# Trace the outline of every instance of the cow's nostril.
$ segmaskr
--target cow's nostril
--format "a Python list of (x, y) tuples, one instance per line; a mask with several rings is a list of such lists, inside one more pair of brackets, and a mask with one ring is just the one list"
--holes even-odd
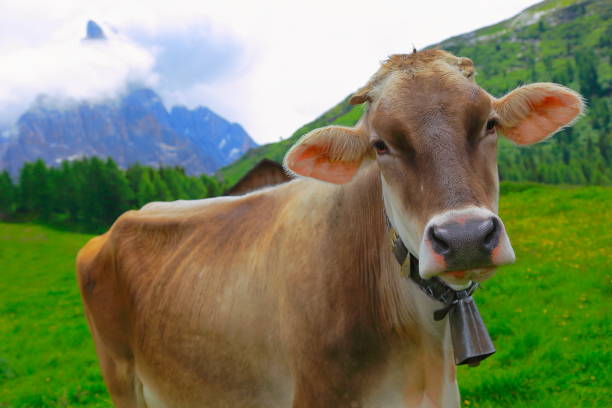
[(497, 246), (499, 234), (499, 223), (496, 218), (491, 218), (485, 222), (481, 227), (483, 231), (484, 238), (483, 243), (487, 249), (491, 250)]
[(440, 229), (440, 228), (436, 226), (432, 226), (429, 230), (429, 237), (432, 243), (432, 248), (433, 246), (434, 251), (440, 254), (446, 254), (450, 250), (450, 246), (446, 239), (444, 235), (444, 231)]

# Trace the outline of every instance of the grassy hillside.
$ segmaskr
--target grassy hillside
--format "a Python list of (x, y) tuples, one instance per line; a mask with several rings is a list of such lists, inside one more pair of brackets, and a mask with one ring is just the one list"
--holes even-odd
[[(477, 82), (494, 95), (501, 96), (517, 86), (532, 82), (558, 82), (581, 92), (588, 99), (589, 113), (573, 127), (562, 132), (549, 141), (530, 148), (519, 148), (504, 140), (500, 141), (499, 160), (501, 177), (506, 180), (522, 181), (527, 180), (552, 183), (587, 184), (612, 184), (612, 126), (610, 122), (612, 71), (610, 63), (612, 31), (612, 3), (606, 0), (548, 0), (532, 7), (506, 21), (449, 39), (433, 46), (445, 49), (457, 55), (472, 58), (478, 71)], [(220, 170), (220, 174), (228, 185), (233, 184), (260, 159), (264, 157), (280, 161), (287, 150), (301, 135), (314, 128), (330, 124), (353, 125), (362, 114), (362, 107), (351, 107), (345, 100), (312, 122), (299, 129), (287, 140), (262, 146), (248, 153), (234, 164)], [(355, 84), (356, 89), (363, 84)]]
[[(523, 407), (551, 408), (566, 407), (612, 407), (609, 339), (612, 333), (609, 314), (612, 304), (612, 279), (610, 275), (612, 236), (609, 231), (612, 218), (608, 205), (612, 200), (612, 189), (603, 187), (561, 187), (505, 183), (502, 187), (501, 211), (517, 254), (518, 264), (504, 268), (476, 294), (481, 311), (499, 352), (477, 368), (460, 367), (459, 374), (463, 406), (484, 408)], [(90, 236), (63, 232), (35, 225), (0, 224), (0, 408), (53, 407), (107, 407), (111, 405), (100, 377), (91, 339), (87, 330), (74, 275), (74, 256)]]

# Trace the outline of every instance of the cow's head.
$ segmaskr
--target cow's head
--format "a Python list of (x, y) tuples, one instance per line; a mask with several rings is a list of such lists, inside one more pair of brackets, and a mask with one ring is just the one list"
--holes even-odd
[(512, 263), (515, 257), (503, 223), (497, 215), (499, 190), (496, 154), (498, 132), (519, 145), (529, 145), (543, 140), (570, 123), (582, 112), (583, 102), (580, 95), (565, 87), (549, 83), (537, 83), (517, 88), (500, 99), (494, 98), (474, 83), (473, 63), (467, 58), (459, 58), (439, 49), (407, 55), (395, 55), (389, 58), (367, 84), (352, 96), (351, 104), (368, 103), (368, 109), (358, 124), (353, 128), (330, 126), (315, 130), (304, 136), (288, 153), (284, 165), (296, 174), (339, 184), (348, 183), (361, 167), (376, 161), (380, 170), (385, 208), (392, 224), (410, 251), (418, 255), (421, 275), (424, 279), (438, 274), (450, 284), (462, 285), (471, 280), (481, 281), (491, 276), (495, 266)]

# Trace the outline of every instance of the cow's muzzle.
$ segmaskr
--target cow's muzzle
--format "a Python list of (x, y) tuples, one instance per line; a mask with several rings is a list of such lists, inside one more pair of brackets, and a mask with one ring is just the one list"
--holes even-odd
[(501, 219), (490, 211), (482, 208), (471, 208), (462, 210), (454, 210), (433, 217), (425, 228), (419, 252), (420, 275), (425, 279), (442, 274), (442, 278), (448, 278), (452, 284), (471, 279), (480, 280), (491, 275), (492, 267), (515, 262), (515, 256)]

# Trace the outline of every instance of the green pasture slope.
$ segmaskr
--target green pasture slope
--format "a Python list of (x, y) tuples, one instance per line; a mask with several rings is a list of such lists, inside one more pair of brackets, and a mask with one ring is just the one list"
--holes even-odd
[[(477, 295), (480, 307), (499, 352), (477, 368), (460, 367), (459, 375), (463, 407), (535, 407), (539, 408), (580, 407), (612, 407), (610, 376), (610, 309), (612, 296), (611, 251), (612, 245), (610, 204), (612, 200), (612, 189), (601, 187), (557, 187), (523, 184), (504, 184), (501, 210), (518, 257), (518, 264), (502, 269)], [(74, 256), (90, 236), (57, 231), (42, 226), (26, 224), (0, 224), (0, 407), (109, 407), (110, 401), (100, 377), (91, 339), (87, 330), (74, 277)]]

